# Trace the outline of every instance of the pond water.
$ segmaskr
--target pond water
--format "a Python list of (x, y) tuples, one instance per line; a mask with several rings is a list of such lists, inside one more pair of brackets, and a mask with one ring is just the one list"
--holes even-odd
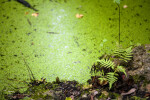
[[(86, 82), (90, 76), (89, 72), (91, 67), (101, 54), (105, 52), (110, 54), (111, 49), (115, 48), (116, 44), (119, 40), (119, 9), (116, 3), (113, 2), (113, 0), (33, 0), (26, 0), (38, 10), (39, 16), (32, 16), (32, 13), (36, 13), (35, 11), (22, 5), (14, 0), (1, 0), (0, 3), (0, 75), (0, 90), (4, 88), (13, 89), (13, 87), (19, 87), (25, 85), (25, 83), (21, 81), (30, 81), (30, 74), (28, 70), (27, 66), (29, 66), (36, 79), (45, 78), (49, 81), (54, 81), (57, 76), (61, 79), (76, 80), (82, 83)], [(150, 18), (149, 20), (150, 12), (150, 0), (130, 0), (122, 0), (120, 6), (120, 44), (125, 47), (136, 44), (146, 44), (150, 43)], [(75, 14), (83, 14), (83, 18), (76, 18)], [(127, 9), (122, 7), (127, 4)]]

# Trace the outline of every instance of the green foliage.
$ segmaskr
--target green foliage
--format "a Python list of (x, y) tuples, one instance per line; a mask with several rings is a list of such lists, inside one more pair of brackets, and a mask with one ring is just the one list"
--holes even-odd
[(132, 95), (131, 100), (147, 100), (149, 98), (143, 98), (135, 96), (133, 96)]
[(96, 72), (91, 72), (91, 76), (102, 76), (102, 72), (100, 71)]
[(126, 73), (126, 69), (122, 66), (117, 66), (116, 71), (119, 72), (123, 72), (127, 77)]
[(119, 61), (122, 60), (126, 62), (129, 62), (127, 61), (131, 60), (132, 54), (132, 48), (130, 47), (126, 49), (124, 49), (120, 47), (115, 50), (114, 51), (111, 57), (109, 54), (108, 56), (104, 55), (106, 56), (99, 59), (101, 60), (97, 60), (97, 64), (94, 69), (95, 69), (93, 73), (92, 74), (92, 75), (97, 76), (99, 76), (99, 78), (98, 78), (101, 82), (106, 81), (109, 83), (109, 89), (111, 89), (114, 82), (115, 83), (118, 79), (118, 74), (121, 72), (125, 74), (127, 77), (126, 70), (127, 69), (123, 68), (125, 67), (118, 64), (116, 64), (112, 61), (115, 61), (115, 59), (119, 59)]
[(120, 59), (118, 60), (124, 60), (122, 61), (129, 62), (127, 61), (131, 60), (132, 54), (132, 48), (130, 47), (126, 49), (124, 49), (120, 47), (119, 47), (114, 51), (113, 55), (118, 58)]
[(99, 64), (103, 67), (110, 68), (114, 69), (114, 65), (115, 67), (114, 62), (110, 61), (112, 60), (104, 59), (100, 59), (102, 60), (96, 60), (101, 63)]
[(105, 81), (106, 79), (109, 83), (109, 89), (111, 89), (114, 82), (116, 82), (118, 78), (117, 79), (118, 74), (115, 72), (123, 72), (126, 76), (125, 68), (122, 66), (116, 66), (116, 68), (114, 62), (110, 61), (112, 60), (104, 59), (99, 60), (97, 61), (100, 62), (101, 67), (110, 68), (114, 69), (113, 70), (113, 72), (110, 72), (106, 73), (106, 77), (104, 74), (103, 70), (101, 71), (103, 72), (99, 71), (101, 74), (100, 75), (100, 79), (99, 77), (100, 81)]
[(107, 79), (109, 83), (109, 89), (111, 89), (113, 83), (117, 81), (119, 79), (115, 76), (118, 76), (118, 74), (113, 72), (109, 72), (108, 74), (107, 72)]
[(102, 82), (105, 81), (107, 81), (107, 79), (105, 75), (104, 74), (103, 69), (102, 72), (100, 71), (101, 72), (99, 80)]
[(69, 97), (65, 97), (67, 98), (64, 100), (73, 100)]

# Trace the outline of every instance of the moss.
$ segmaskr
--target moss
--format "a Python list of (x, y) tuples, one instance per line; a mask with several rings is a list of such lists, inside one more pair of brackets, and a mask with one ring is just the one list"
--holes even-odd
[(147, 53), (150, 53), (150, 50), (148, 50)]
[(107, 96), (106, 95), (102, 93), (98, 98), (99, 99), (105, 99), (103, 100), (107, 99)]
[(137, 84), (141, 82), (142, 79), (143, 85), (143, 86), (147, 86), (145, 85), (150, 83), (150, 81), (147, 80), (144, 75), (136, 75), (132, 76), (135, 83)]
[(143, 98), (135, 96), (133, 96), (132, 95), (131, 100), (147, 100), (149, 98)]
[(69, 97), (65, 97), (67, 98), (64, 100), (73, 100)]
[(142, 76), (138, 75), (133, 75), (135, 76), (132, 76), (134, 80), (135, 83), (137, 83), (141, 81), (141, 80), (145, 80), (146, 79)]
[(112, 100), (113, 99), (120, 100), (121, 97), (120, 94), (112, 92), (109, 92), (109, 98), (110, 96)]

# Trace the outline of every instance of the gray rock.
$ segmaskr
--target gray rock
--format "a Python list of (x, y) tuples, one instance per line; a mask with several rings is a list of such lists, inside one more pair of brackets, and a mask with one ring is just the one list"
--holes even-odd
[(150, 43), (149, 45), (145, 45), (145, 47), (143, 46), (139, 46), (134, 48), (133, 51), (133, 60), (131, 61), (130, 68), (128, 72), (130, 75), (141, 75), (145, 76), (145, 77), (149, 82), (150, 80), (150, 75), (149, 77), (150, 73), (150, 53), (148, 52), (150, 49)]

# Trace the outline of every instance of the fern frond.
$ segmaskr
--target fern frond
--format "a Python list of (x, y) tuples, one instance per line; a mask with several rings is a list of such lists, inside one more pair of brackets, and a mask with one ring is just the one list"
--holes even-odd
[(118, 76), (118, 74), (113, 72), (109, 72), (108, 74), (107, 72), (107, 79), (109, 83), (109, 89), (111, 89), (114, 82), (116, 82), (118, 78), (115, 76)]
[(102, 76), (99, 78), (97, 78), (101, 81), (106, 81), (107, 80), (106, 76)]
[(101, 78), (97, 78), (101, 81), (106, 81), (108, 79), (104, 77), (99, 77)]
[(107, 79), (103, 71), (103, 69), (100, 77), (101, 78), (97, 78), (101, 81), (99, 81), (100, 85), (104, 85), (108, 83)]
[(123, 72), (127, 77), (126, 73), (126, 69), (122, 66), (117, 66), (116, 71), (119, 72)]
[(110, 61), (112, 60), (104, 59), (100, 59), (102, 60), (96, 60), (101, 63), (99, 64), (103, 67), (110, 68), (114, 69), (114, 65), (115, 67), (114, 62)]
[(100, 71), (96, 72), (92, 72), (91, 75), (92, 76), (101, 76), (102, 72)]
[(130, 47), (126, 49), (124, 49), (120, 47), (118, 47), (114, 52), (114, 56), (120, 57), (119, 58), (119, 59), (125, 61), (126, 62), (130, 60), (131, 60), (132, 54), (132, 48)]

